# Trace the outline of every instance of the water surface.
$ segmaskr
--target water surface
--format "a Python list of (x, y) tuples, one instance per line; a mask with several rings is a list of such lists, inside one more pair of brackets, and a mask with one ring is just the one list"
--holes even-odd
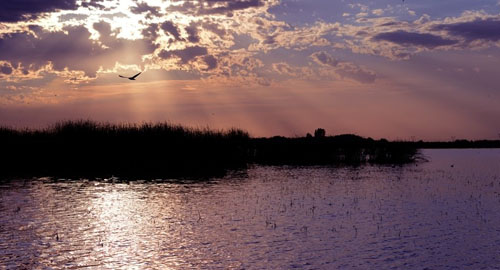
[(60, 180), (48, 178), (13, 180), (0, 185), (0, 253), (1, 269), (226, 269), (500, 269), (500, 149), (490, 150), (423, 150), (430, 162), (401, 166), (365, 166), (353, 168), (303, 167), (255, 167), (243, 172), (235, 172), (225, 178), (201, 182), (158, 181), (154, 182), (134, 182), (74, 180)]

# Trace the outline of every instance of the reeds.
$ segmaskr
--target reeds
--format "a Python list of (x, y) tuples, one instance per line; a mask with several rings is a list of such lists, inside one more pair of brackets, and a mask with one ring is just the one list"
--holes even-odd
[(166, 123), (120, 124), (98, 123), (90, 121), (66, 121), (42, 130), (16, 130), (5, 128), (0, 129), (2, 154), (1, 161), (3, 166), (1, 174), (28, 175), (67, 175), (71, 177), (86, 176), (121, 176), (150, 178), (151, 177), (169, 177), (221, 175), (228, 169), (244, 167), (246, 163), (246, 152), (243, 147), (249, 139), (248, 133), (233, 129), (226, 131), (190, 128)]
[(299, 165), (329, 165), (333, 164), (354, 165), (358, 165), (366, 163), (379, 164), (399, 164), (412, 162), (416, 159), (418, 151), (412, 144), (401, 142), (389, 142), (385, 140), (379, 140), (367, 139), (351, 134), (325, 137), (313, 137), (291, 138), (280, 137), (253, 139), (253, 148), (255, 152), (254, 161), (263, 164), (271, 164), (278, 165), (282, 164)]
[(205, 128), (192, 128), (166, 123), (119, 124), (101, 123), (84, 120), (57, 123), (44, 129), (15, 129), (0, 127), (0, 146), (2, 150), (0, 176), (52, 176), (77, 177), (99, 177), (122, 176), (130, 178), (171, 178), (223, 176), (227, 170), (245, 168), (249, 163), (281, 165), (285, 164), (306, 165), (323, 165), (375, 163), (404, 163), (413, 161), (418, 151), (412, 144), (368, 139), (353, 135), (314, 138), (310, 137), (296, 138), (275, 137), (271, 138), (251, 138), (248, 133), (240, 129), (216, 130)]

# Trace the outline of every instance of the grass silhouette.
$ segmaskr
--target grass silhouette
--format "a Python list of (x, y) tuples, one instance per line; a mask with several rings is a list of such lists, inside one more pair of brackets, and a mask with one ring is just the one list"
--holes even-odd
[(332, 164), (341, 165), (359, 165), (364, 163), (379, 164), (400, 164), (412, 162), (418, 157), (418, 151), (414, 146), (405, 142), (390, 142), (386, 140), (374, 140), (370, 138), (366, 139), (356, 135), (348, 134), (325, 137), (310, 137), (292, 138), (278, 137), (253, 139), (253, 148), (257, 152), (253, 158), (254, 162), (262, 164), (269, 164), (278, 165), (282, 164), (301, 165), (328, 165)]
[(246, 166), (246, 153), (243, 147), (249, 139), (248, 133), (240, 130), (217, 131), (206, 129), (195, 129), (167, 123), (123, 124), (98, 123), (90, 121), (68, 121), (62, 123), (58, 123), (44, 130), (15, 130), (7, 128), (0, 129), (1, 146), (4, 152), (0, 161), (5, 165), (2, 174), (23, 176), (34, 175), (60, 175), (72, 177), (85, 176), (103, 176), (120, 175), (132, 177), (168, 177), (222, 175), (225, 170)]
[(331, 165), (342, 164), (355, 165), (365, 163), (405, 163), (414, 161), (417, 155), (417, 150), (414, 144), (381, 140), (366, 139), (355, 135), (348, 135), (294, 138), (277, 137), (267, 138), (251, 138), (247, 132), (239, 129), (219, 130), (189, 128), (168, 123), (114, 124), (82, 120), (61, 122), (44, 129), (16, 129), (0, 127), (0, 146), (2, 150), (0, 176), (7, 177), (51, 176), (72, 177), (99, 177), (120, 176), (131, 178), (171, 178), (223, 176), (227, 170), (245, 168), (248, 164), (291, 165)]

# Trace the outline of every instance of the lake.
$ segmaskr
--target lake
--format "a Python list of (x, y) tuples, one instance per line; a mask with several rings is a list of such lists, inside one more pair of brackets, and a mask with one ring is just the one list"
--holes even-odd
[(0, 269), (318, 269), (500, 269), (500, 149), (422, 150), (428, 162), (399, 166), (325, 167), (276, 167), (256, 166), (244, 171), (234, 172), (223, 178), (201, 181), (178, 181), (174, 179), (148, 182), (107, 179), (101, 181), (49, 179), (13, 180), (0, 184)]

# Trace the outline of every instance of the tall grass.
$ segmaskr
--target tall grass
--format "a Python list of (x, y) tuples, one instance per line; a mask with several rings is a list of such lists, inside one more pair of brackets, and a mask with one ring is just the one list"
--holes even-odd
[(255, 152), (254, 160), (258, 163), (265, 164), (272, 164), (319, 165), (341, 164), (346, 165), (358, 165), (367, 163), (378, 164), (400, 164), (412, 162), (417, 158), (418, 151), (412, 144), (401, 142), (389, 142), (385, 140), (379, 140), (367, 139), (351, 134), (317, 138), (316, 137), (288, 138), (283, 137), (263, 138), (253, 140)]
[(0, 127), (0, 147), (2, 151), (0, 158), (0, 176), (41, 176), (90, 177), (94, 176), (105, 177), (110, 175), (142, 178), (199, 177), (223, 175), (227, 170), (245, 168), (249, 163), (266, 164), (295, 164), (299, 165), (320, 164), (405, 163), (413, 161), (417, 152), (416, 148), (410, 144), (367, 139), (354, 135), (345, 135), (316, 138), (286, 138), (282, 137), (264, 138), (251, 138), (248, 133), (240, 129), (216, 130), (205, 128), (193, 128), (167, 123), (119, 124), (101, 123), (84, 120), (57, 123), (44, 129), (16, 129)]
[(0, 129), (1, 146), (3, 150), (2, 162), (6, 167), (1, 171), (19, 174), (55, 174), (68, 175), (73, 177), (91, 175), (122, 175), (142, 177), (170, 177), (216, 175), (222, 174), (228, 169), (244, 167), (246, 163), (246, 151), (244, 147), (249, 139), (248, 133), (238, 129), (222, 130), (196, 129), (165, 123), (121, 124), (99, 123), (91, 121), (69, 121), (59, 123), (42, 130), (15, 130), (7, 128)]

